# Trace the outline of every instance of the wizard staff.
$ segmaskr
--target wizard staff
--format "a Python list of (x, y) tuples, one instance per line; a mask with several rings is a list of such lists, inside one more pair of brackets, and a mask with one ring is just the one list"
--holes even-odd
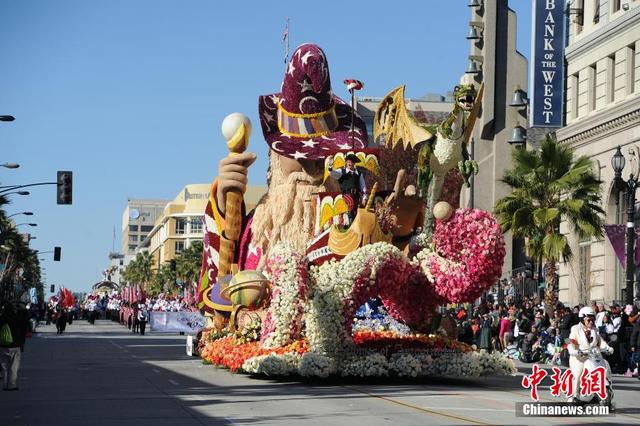
[(351, 135), (352, 149), (355, 149), (354, 133), (355, 109), (355, 91), (363, 89), (364, 83), (358, 80), (354, 79), (345, 79), (344, 82), (351, 96), (351, 124), (350, 129)]
[[(220, 277), (237, 272), (237, 264), (234, 263), (235, 257), (235, 248), (240, 236), (242, 220), (242, 210), (243, 194), (235, 190), (231, 190), (226, 194), (225, 211), (225, 226), (221, 238), (220, 249), (219, 268), (218, 273)], [(247, 147), (252, 128), (249, 118), (240, 113), (232, 113), (223, 119), (222, 128), (223, 135), (227, 141), (227, 146), (230, 152), (228, 156), (231, 156), (243, 153)]]

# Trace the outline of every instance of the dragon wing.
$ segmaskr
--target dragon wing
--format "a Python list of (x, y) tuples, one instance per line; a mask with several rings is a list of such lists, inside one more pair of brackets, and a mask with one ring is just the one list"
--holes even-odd
[(374, 140), (377, 140), (379, 136), (385, 135), (385, 143), (388, 147), (395, 148), (400, 142), (406, 150), (409, 147), (413, 148), (419, 143), (431, 138), (432, 134), (418, 123), (406, 106), (404, 98), (404, 92), (405, 86), (403, 85), (394, 89), (387, 94), (378, 106), (374, 119)]

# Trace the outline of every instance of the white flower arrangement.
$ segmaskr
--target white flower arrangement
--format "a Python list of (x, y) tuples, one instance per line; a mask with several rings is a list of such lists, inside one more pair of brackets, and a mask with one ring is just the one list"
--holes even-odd
[(289, 245), (283, 244), (278, 244), (271, 251), (267, 264), (267, 269), (271, 276), (273, 289), (273, 296), (268, 309), (268, 320), (263, 328), (264, 336), (262, 340), (262, 347), (271, 348), (284, 346), (299, 338), (303, 327), (303, 318), (305, 290), (308, 283), (308, 272), (305, 258)]
[(373, 353), (365, 356), (355, 356), (345, 359), (342, 363), (340, 371), (342, 376), (367, 377), (379, 377), (388, 376), (389, 372), (389, 363), (384, 355), (377, 353)]
[(263, 355), (250, 358), (245, 361), (242, 366), (242, 370), (250, 374), (256, 374), (268, 376), (288, 376), (297, 374), (300, 364), (301, 356), (294, 353), (287, 353), (285, 354), (277, 354)]
[(422, 360), (410, 353), (394, 353), (389, 360), (389, 371), (399, 377), (418, 377), (422, 376)]
[(301, 376), (308, 377), (316, 377), (325, 378), (336, 373), (337, 369), (335, 360), (324, 355), (312, 352), (308, 352), (303, 355), (299, 365), (298, 372)]

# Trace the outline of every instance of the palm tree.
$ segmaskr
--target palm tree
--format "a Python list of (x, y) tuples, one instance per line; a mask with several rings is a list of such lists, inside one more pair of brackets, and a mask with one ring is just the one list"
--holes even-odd
[(585, 156), (576, 157), (572, 148), (559, 144), (554, 137), (547, 135), (541, 144), (540, 150), (534, 152), (515, 148), (512, 154), (514, 168), (505, 171), (502, 181), (513, 189), (512, 193), (497, 202), (494, 211), (500, 223), (503, 232), (512, 231), (514, 237), (525, 238), (527, 254), (534, 259), (544, 259), (545, 267), (545, 310), (551, 314), (557, 301), (558, 285), (556, 264), (561, 260), (567, 263), (572, 257), (572, 252), (567, 236), (560, 232), (561, 221), (567, 221), (579, 238), (601, 238), (603, 234), (603, 210), (600, 205), (601, 201), (601, 182), (595, 175), (591, 159)]
[(176, 258), (176, 270), (177, 276), (183, 280), (188, 285), (192, 285), (199, 277), (202, 261), (202, 257), (203, 245), (202, 241), (195, 241), (186, 249), (179, 254)]
[(123, 279), (130, 284), (141, 284), (145, 290), (147, 285), (151, 282), (153, 275), (152, 267), (153, 263), (153, 259), (150, 253), (146, 252), (141, 252), (128, 264), (123, 273)]

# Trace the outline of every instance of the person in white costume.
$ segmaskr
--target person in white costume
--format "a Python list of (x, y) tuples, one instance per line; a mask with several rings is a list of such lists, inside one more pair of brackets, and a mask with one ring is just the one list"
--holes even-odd
[[(584, 363), (588, 357), (581, 353), (597, 348), (603, 353), (608, 354), (613, 353), (613, 349), (601, 338), (594, 323), (595, 319), (595, 313), (592, 307), (587, 306), (580, 309), (579, 314), (580, 323), (572, 326), (569, 337), (570, 342), (568, 346), (569, 356), (570, 354), (569, 365), (573, 375), (573, 395), (569, 397), (568, 402), (573, 402), (579, 391), (580, 378), (584, 369)], [(611, 375), (611, 368), (605, 359), (607, 374)]]

